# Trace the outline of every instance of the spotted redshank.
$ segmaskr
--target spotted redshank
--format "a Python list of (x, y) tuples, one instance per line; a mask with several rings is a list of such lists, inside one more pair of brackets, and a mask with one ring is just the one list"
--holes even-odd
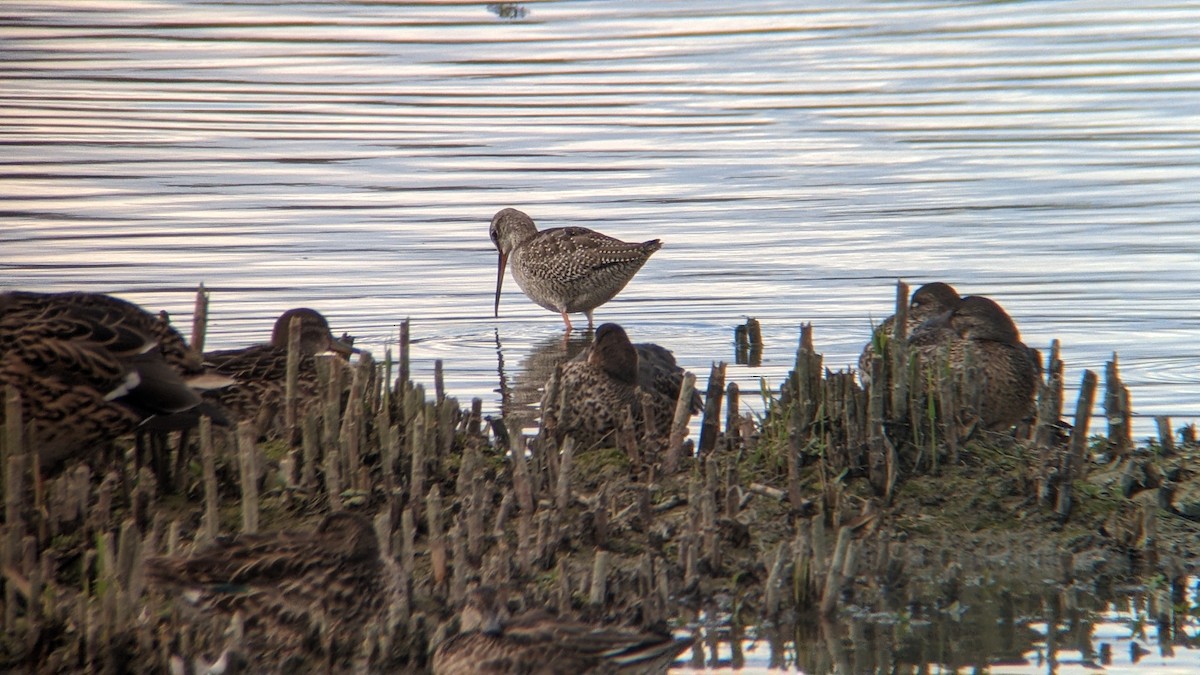
[(975, 414), (984, 429), (998, 431), (1007, 429), (1033, 415), (1036, 389), (1040, 378), (1040, 360), (1036, 351), (1021, 342), (1018, 330), (1011, 318), (995, 301), (982, 296), (967, 296), (952, 309), (927, 321), (915, 330), (909, 341), (924, 362), (936, 364), (941, 350), (945, 347), (950, 371), (957, 378), (967, 377), (968, 362), (978, 369), (978, 378), (982, 380), (981, 397)]
[(692, 644), (692, 638), (677, 639), (665, 631), (639, 630), (590, 624), (555, 616), (541, 610), (529, 611), (511, 618), (502, 594), (492, 587), (484, 586), (468, 591), (459, 619), (460, 633), (439, 645), (432, 656), (433, 675), (476, 675), (480, 673), (568, 673), (575, 675), (621, 674), (663, 674), (680, 653)]
[(499, 261), (494, 310), (497, 317), (505, 268), (511, 257), (513, 277), (524, 293), (537, 304), (561, 315), (568, 331), (573, 330), (569, 314), (582, 312), (587, 316), (589, 329), (593, 323), (593, 310), (611, 299), (622, 290), (653, 253), (663, 246), (658, 239), (637, 243), (628, 243), (586, 228), (564, 227), (538, 231), (532, 219), (525, 212), (505, 207), (494, 216), (490, 225), (490, 238), (499, 251)]

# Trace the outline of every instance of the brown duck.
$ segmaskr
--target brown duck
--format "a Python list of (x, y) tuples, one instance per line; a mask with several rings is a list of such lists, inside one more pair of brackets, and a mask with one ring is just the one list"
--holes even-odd
[[(957, 291), (951, 285), (941, 282), (931, 282), (920, 287), (912, 293), (906, 316), (906, 335), (911, 336), (917, 328), (926, 321), (954, 308), (961, 299)], [(861, 382), (868, 388), (870, 381), (871, 361), (876, 353), (876, 347), (892, 337), (895, 316), (888, 316), (872, 331), (872, 339), (864, 346), (858, 362), (858, 368)]]
[(981, 295), (964, 297), (952, 310), (943, 313), (918, 327), (910, 338), (910, 343), (925, 363), (936, 363), (944, 344), (951, 374), (960, 378), (965, 377), (968, 361), (974, 363), (983, 379), (977, 414), (982, 427), (989, 430), (1005, 430), (1033, 415), (1036, 391), (1040, 377), (1040, 364), (1036, 352), (1021, 342), (1019, 332), (1011, 317), (994, 301)]
[(204, 361), (214, 371), (232, 378), (236, 382), (231, 386), (210, 392), (205, 395), (218, 403), (239, 420), (252, 420), (259, 435), (271, 436), (282, 431), (286, 380), (289, 331), (293, 317), (300, 318), (299, 409), (301, 415), (312, 406), (319, 404), (320, 396), (315, 356), (328, 350), (347, 357), (354, 349), (333, 336), (326, 318), (317, 311), (307, 308), (295, 308), (284, 312), (275, 322), (269, 342), (244, 348), (213, 351), (204, 354)]
[[(210, 644), (198, 644), (213, 651), (231, 649), (249, 662), (253, 672), (300, 664), (341, 673), (359, 670), (369, 657), (361, 652), (366, 638), (391, 634), (387, 621), (388, 609), (402, 591), (395, 563), (382, 556), (373, 525), (365, 517), (347, 512), (336, 512), (325, 517), (315, 531), (286, 531), (221, 538), (189, 557), (156, 557), (146, 560), (147, 577), (154, 586), (180, 595), (197, 610), (189, 624), (174, 627)], [(235, 614), (242, 620), (241, 644), (222, 644), (221, 629)]]
[(593, 324), (593, 310), (611, 299), (624, 288), (645, 263), (662, 245), (658, 239), (637, 243), (628, 243), (583, 227), (563, 227), (538, 231), (529, 215), (515, 209), (505, 208), (497, 213), (491, 221), (489, 235), (499, 254), (494, 312), (497, 317), (505, 268), (511, 258), (513, 278), (525, 294), (538, 305), (561, 315), (568, 331), (573, 330), (569, 314), (582, 312), (587, 316), (589, 329)]
[[(633, 345), (622, 327), (613, 323), (606, 323), (597, 328), (593, 344), (576, 358), (561, 365), (557, 390), (567, 395), (556, 395), (553, 387), (547, 386), (542, 403), (544, 430), (560, 442), (568, 435), (574, 437), (577, 448), (584, 449), (614, 445), (613, 435), (623, 420), (626, 408), (630, 411), (636, 426), (654, 430), (656, 436), (644, 440), (660, 444), (669, 433), (684, 373), (668, 349), (649, 343)], [(694, 394), (689, 406), (692, 414), (700, 410), (700, 395)]]
[(677, 656), (691, 645), (692, 639), (677, 639), (665, 633), (599, 626), (566, 620), (536, 610), (511, 619), (498, 591), (489, 587), (481, 587), (468, 592), (460, 617), (460, 633), (439, 645), (433, 654), (432, 667), (434, 675), (596, 675), (634, 674), (647, 675), (664, 673)]
[[(221, 411), (205, 404), (184, 378), (200, 375), (202, 362), (164, 318), (149, 313), (133, 303), (105, 294), (76, 292), (51, 294), (14, 291), (0, 294), (0, 386), (13, 386), (22, 396), (22, 414), (43, 470), (52, 470), (72, 456), (86, 456), (120, 436), (146, 425), (176, 426), (194, 423), (200, 411), (224, 422)], [(165, 420), (185, 417), (184, 422)]]

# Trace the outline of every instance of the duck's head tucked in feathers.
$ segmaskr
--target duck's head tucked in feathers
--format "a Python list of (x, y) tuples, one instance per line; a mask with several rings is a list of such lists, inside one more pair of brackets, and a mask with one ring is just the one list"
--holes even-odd
[(288, 310), (277, 319), (272, 332), (271, 344), (277, 348), (287, 350), (292, 319), (298, 317), (300, 321), (300, 346), (303, 354), (310, 355), (331, 351), (344, 355), (348, 355), (353, 352), (352, 348), (333, 336), (327, 320), (319, 311), (303, 307)]
[(615, 323), (604, 323), (596, 330), (594, 342), (590, 349), (588, 362), (602, 369), (615, 380), (632, 386), (637, 384), (639, 367), (638, 352), (631, 342), (623, 328)]

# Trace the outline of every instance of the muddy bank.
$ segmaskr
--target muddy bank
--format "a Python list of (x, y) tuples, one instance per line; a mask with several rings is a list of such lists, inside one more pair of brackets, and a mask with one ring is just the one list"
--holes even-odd
[(326, 624), (313, 620), (312, 639), (290, 661), (252, 662), (261, 667), (418, 672), (427, 667), (430, 646), (453, 629), (454, 608), (470, 585), (481, 581), (508, 589), (514, 607), (545, 607), (582, 620), (692, 631), (699, 637), (693, 663), (711, 662), (715, 643), (735, 641), (752, 625), (784, 642), (863, 612), (895, 615), (947, 607), (991, 587), (1080, 586), (1101, 590), (1157, 578), (1172, 590), (1194, 572), (1200, 530), (1195, 521), (1196, 445), (1191, 430), (1138, 445), (1127, 437), (1118, 367), (1106, 373), (1107, 429), (1090, 429), (1085, 415), (1062, 425), (1061, 368), (1050, 353), (1040, 391), (1039, 418), (1010, 434), (972, 430), (957, 413), (960, 392), (926, 389), (915, 379), (897, 396), (893, 377), (875, 378), (876, 388), (863, 391), (851, 373), (826, 373), (808, 328), (791, 378), (768, 397), (762, 417), (723, 413), (741, 393), (724, 385), (720, 366), (698, 380), (707, 397), (700, 438), (648, 442), (637, 428), (618, 435), (612, 448), (568, 448), (509, 432), (503, 421), (482, 419), (479, 402), (463, 406), (436, 383), (432, 395), (411, 381), (402, 351), (397, 361), (325, 362), (326, 406), (268, 443), (220, 427), (162, 443), (151, 452), (170, 460), (140, 465), (138, 452), (99, 454), (42, 481), (35, 480), (24, 448), (10, 435), (6, 445), (3, 664), (45, 672), (113, 672), (162, 670), (175, 658), (214, 660), (229, 648), (247, 650), (256, 617), (240, 617), (239, 632), (229, 629), (229, 618), (196, 616), (179, 599), (146, 583), (144, 559), (156, 555), (185, 555), (223, 533), (313, 529), (327, 512), (346, 509), (372, 519), (382, 555), (396, 563), (399, 589), (392, 611), (356, 638), (354, 654), (333, 656)]

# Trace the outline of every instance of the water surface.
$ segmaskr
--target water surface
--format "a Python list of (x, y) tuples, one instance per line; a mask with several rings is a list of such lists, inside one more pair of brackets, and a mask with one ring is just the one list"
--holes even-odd
[[(660, 238), (667, 244), (597, 319), (621, 322), (635, 339), (662, 342), (703, 378), (712, 360), (733, 360), (732, 328), (752, 316), (763, 322), (766, 345), (762, 367), (730, 366), (730, 378), (755, 391), (760, 377), (776, 387), (791, 364), (800, 323), (812, 322), (829, 367), (851, 365), (875, 322), (892, 311), (894, 282), (943, 281), (1002, 302), (1033, 347), (1061, 339), (1070, 385), (1118, 353), (1139, 415), (1170, 414), (1177, 425), (1200, 419), (1200, 242), (1195, 221), (1200, 184), (1200, 44), (1200, 8), (1190, 3), (1057, 2), (732, 3), (542, 2), (502, 7), (476, 3), (209, 3), (178, 0), (6, 3), (0, 14), (0, 103), (1, 285), (36, 290), (91, 289), (118, 293), (188, 323), (196, 284), (214, 291), (209, 346), (233, 346), (264, 338), (274, 316), (290, 306), (313, 305), (378, 355), (395, 339), (398, 320), (412, 318), (416, 379), (430, 381), (434, 359), (444, 359), (449, 392), (499, 409), (501, 377), (515, 377), (534, 349), (561, 337), (561, 322), (506, 285), (498, 321), (491, 314), (496, 257), (485, 232), (492, 213), (506, 205), (525, 209), (541, 226), (585, 225), (625, 239)], [(1138, 436), (1153, 434), (1151, 419), (1138, 417)]]

